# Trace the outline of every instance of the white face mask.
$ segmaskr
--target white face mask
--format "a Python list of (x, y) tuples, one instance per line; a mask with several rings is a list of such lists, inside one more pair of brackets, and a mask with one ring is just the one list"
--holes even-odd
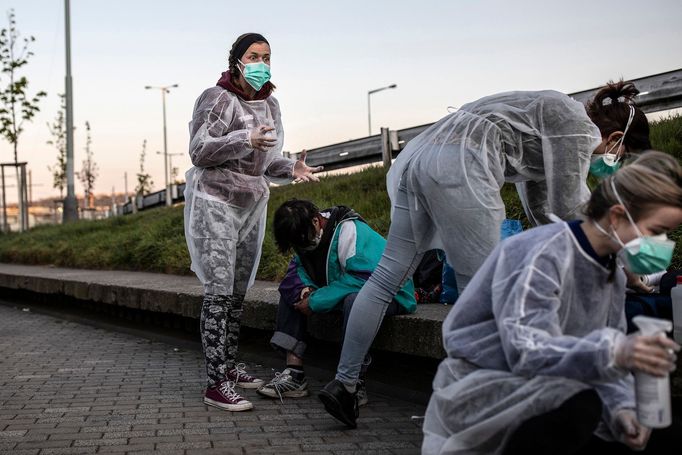
[(316, 249), (319, 245), (321, 241), (321, 239), (323, 235), (323, 230), (321, 227), (319, 232), (318, 232), (313, 240), (313, 243), (303, 248), (301, 248), (301, 250), (306, 251), (311, 251)]

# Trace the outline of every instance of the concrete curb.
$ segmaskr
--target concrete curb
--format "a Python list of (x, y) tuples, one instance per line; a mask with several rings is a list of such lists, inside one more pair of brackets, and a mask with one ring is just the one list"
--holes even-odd
[[(30, 266), (11, 264), (0, 264), (0, 288), (52, 295), (61, 295), (80, 300), (121, 306), (136, 309), (177, 315), (197, 319), (199, 314), (203, 293), (202, 286), (194, 276), (181, 276), (140, 272), (67, 269), (44, 266)], [(441, 325), (450, 307), (437, 304), (419, 305), (417, 314), (392, 317), (385, 320), (373, 346), (378, 349), (399, 353), (439, 359), (446, 355), (442, 347)], [(276, 284), (271, 282), (258, 281), (247, 294), (242, 322), (247, 327), (264, 330), (274, 330), (277, 304), (279, 297)], [(339, 313), (315, 315), (309, 319), (308, 329), (312, 337), (327, 341), (340, 341), (341, 321)]]

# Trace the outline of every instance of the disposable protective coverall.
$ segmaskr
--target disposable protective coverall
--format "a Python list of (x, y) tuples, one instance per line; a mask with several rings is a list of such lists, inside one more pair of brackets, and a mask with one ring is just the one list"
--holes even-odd
[(562, 222), (533, 229), (512, 237), (498, 246), (482, 266), (443, 323), (443, 342), (448, 356), (440, 365), (434, 381), (434, 391), (427, 408), (424, 429), (423, 454), (496, 454), (502, 452), (506, 440), (523, 421), (557, 408), (567, 399), (584, 389), (594, 388), (604, 404), (603, 420), (596, 433), (607, 440), (618, 436), (613, 417), (620, 408), (635, 408), (633, 375), (615, 366), (613, 355), (615, 340), (625, 336), (625, 275), (618, 267), (613, 280), (609, 281), (611, 271), (601, 265), (582, 249), (567, 224)]
[[(265, 225), (266, 206), (269, 195), (268, 179), (291, 179), (295, 161), (282, 157), (283, 133), (279, 104), (273, 96), (258, 101), (246, 101), (224, 88), (217, 86), (205, 90), (196, 101), (193, 117), (190, 123), (190, 155), (194, 166), (186, 173), (185, 208), (185, 234), (192, 262), (191, 267), (203, 284), (206, 293), (220, 295), (244, 294), (253, 281), (260, 257)], [(261, 126), (274, 127), (273, 135), (278, 141), (266, 152), (253, 149), (250, 143), (250, 133)]]
[(442, 119), (409, 142), (392, 166), (387, 179), (387, 186), (394, 208), (401, 178), (407, 190), (409, 212), (418, 253), (437, 248), (445, 250), (448, 261), (455, 270), (460, 293), (499, 240), (500, 225), (506, 214), (499, 190), (506, 181), (515, 183), (528, 218), (535, 225), (548, 223), (547, 214), (552, 212), (563, 219), (571, 219), (590, 196), (586, 184), (591, 154), (601, 141), (599, 129), (590, 120), (583, 105), (564, 94), (554, 91), (511, 92), (492, 95), (468, 104)]
[[(468, 104), (439, 121), (409, 142), (393, 164), (387, 177), (387, 187), (392, 205), (391, 224), (383, 256), (374, 273), (363, 287), (353, 306), (335, 379), (349, 385), (357, 382), (362, 360), (356, 353), (367, 352), (377, 332), (386, 307), (407, 278), (411, 276), (425, 251), (436, 248), (444, 250), (449, 263), (453, 266), (460, 294), (498, 242), (505, 211), (500, 190), (505, 181), (515, 182), (528, 217), (535, 224), (545, 223), (550, 212), (564, 219), (573, 218), (590, 196), (586, 183), (591, 154), (601, 141), (599, 129), (590, 120), (583, 105), (556, 91), (535, 92), (512, 92), (493, 95)], [(375, 330), (360, 330), (370, 324)]]

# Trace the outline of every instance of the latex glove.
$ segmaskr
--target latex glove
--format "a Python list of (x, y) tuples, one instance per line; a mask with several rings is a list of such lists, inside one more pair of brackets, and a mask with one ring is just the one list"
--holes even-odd
[(615, 420), (615, 425), (619, 434), (619, 440), (633, 450), (643, 450), (646, 446), (651, 433), (650, 429), (640, 424), (637, 418), (634, 410), (628, 409), (621, 409), (616, 413)]
[(249, 140), (252, 148), (258, 150), (265, 152), (277, 142), (277, 138), (270, 134), (269, 133), (275, 129), (272, 127), (264, 126), (260, 126), (250, 130), (250, 136)]
[(305, 164), (305, 160), (307, 155), (307, 151), (303, 150), (299, 158), (295, 163), (293, 171), (293, 176), (295, 181), (300, 182), (314, 181), (316, 182), (320, 181), (318, 177), (313, 174), (319, 172), (323, 170), (323, 166), (310, 167)]
[(661, 377), (666, 375), (675, 370), (675, 363), (677, 358), (675, 352), (680, 351), (680, 346), (662, 334), (651, 336), (642, 336), (638, 332), (624, 337), (620, 336), (617, 340), (614, 351), (615, 363), (622, 368), (633, 371), (638, 371)]

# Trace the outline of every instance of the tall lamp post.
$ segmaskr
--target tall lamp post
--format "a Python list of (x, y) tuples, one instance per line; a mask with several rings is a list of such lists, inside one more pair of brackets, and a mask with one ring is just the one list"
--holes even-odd
[(170, 93), (170, 88), (177, 88), (179, 84), (172, 84), (174, 85), (162, 86), (145, 86), (145, 89), (156, 89), (160, 90), (162, 95), (163, 115), (163, 123), (164, 165), (165, 192), (166, 200), (166, 205), (169, 206), (172, 204), (169, 182), (168, 165), (167, 139), (166, 116), (166, 104), (165, 97), (166, 93)]
[[(185, 155), (182, 153), (167, 153), (168, 161), (169, 176), (172, 172), (173, 168), (172, 163), (172, 157), (175, 156), (180, 156)], [(156, 154), (161, 155), (163, 155), (163, 153), (159, 151), (156, 151)]]
[(371, 100), (371, 95), (378, 92), (389, 89), (393, 89), (397, 87), (396, 83), (391, 85), (375, 89), (368, 91), (367, 99), (368, 107), (368, 135), (371, 136)]
[(64, 201), (63, 222), (76, 221), (78, 217), (77, 201), (75, 194), (74, 177), (73, 110), (73, 96), (71, 66), (70, 14), (70, 0), (64, 0), (65, 12), (65, 38), (66, 60), (65, 92), (66, 116), (66, 167), (67, 193)]

